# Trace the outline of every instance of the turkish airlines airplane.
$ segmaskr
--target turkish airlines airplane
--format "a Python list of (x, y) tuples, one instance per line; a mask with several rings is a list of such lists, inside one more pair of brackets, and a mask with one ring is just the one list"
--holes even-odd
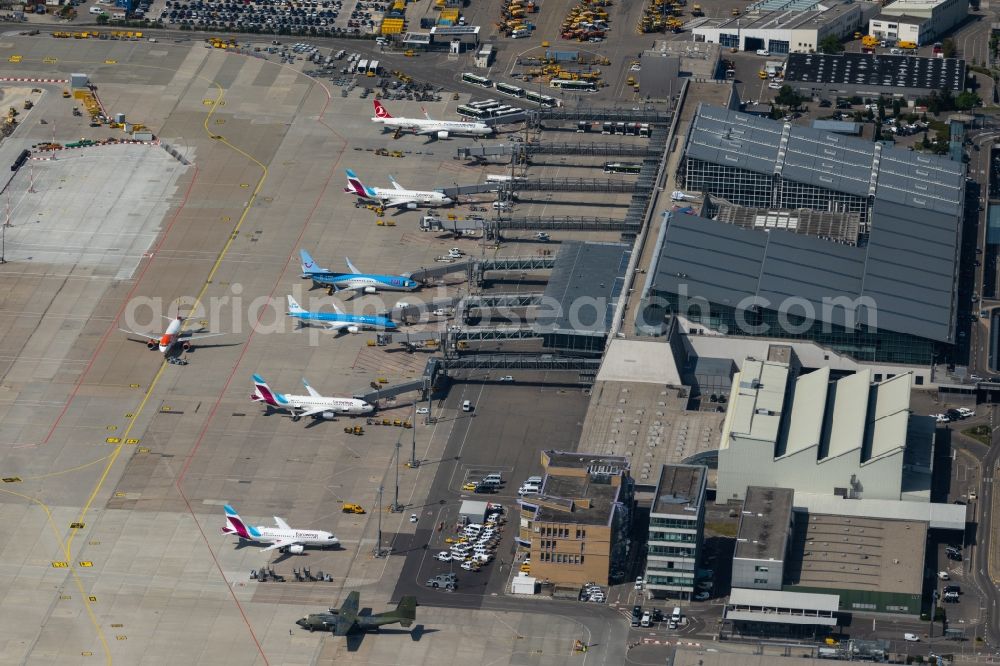
[(242, 540), (270, 544), (260, 552), (278, 549), (282, 552), (301, 554), (307, 546), (326, 548), (338, 546), (340, 541), (330, 532), (315, 530), (302, 530), (292, 529), (281, 517), (273, 517), (277, 527), (255, 526), (244, 523), (236, 511), (228, 503), (224, 508), (226, 519), (226, 524), (222, 529), (223, 534), (235, 534)]
[(160, 337), (155, 337), (125, 329), (118, 329), (122, 332), (132, 335), (139, 336), (150, 350), (157, 350), (165, 356), (177, 351), (177, 347), (182, 350), (187, 351), (192, 347), (191, 343), (195, 340), (226, 335), (226, 333), (211, 333), (199, 335), (195, 335), (190, 331), (183, 331), (182, 327), (185, 319), (179, 316), (171, 320), (167, 318), (170, 322), (165, 332)]
[(310, 395), (304, 396), (287, 395), (271, 390), (263, 378), (255, 374), (253, 380), (255, 387), (254, 393), (250, 396), (253, 401), (264, 403), (269, 408), (291, 411), (293, 422), (308, 416), (330, 420), (335, 418), (337, 414), (356, 415), (368, 414), (374, 411), (374, 406), (363, 400), (352, 398), (324, 397), (303, 379), (303, 383)]
[(383, 207), (404, 207), (408, 209), (414, 209), (421, 205), (432, 207), (449, 205), (453, 203), (453, 199), (438, 191), (428, 191), (408, 190), (404, 188), (390, 175), (389, 179), (394, 188), (377, 188), (364, 185), (358, 176), (351, 170), (347, 168), (346, 172), (348, 185), (344, 191), (355, 195), (366, 201), (376, 201)]
[(463, 136), (488, 136), (494, 134), (494, 129), (485, 123), (477, 122), (433, 120), (424, 109), (425, 119), (393, 117), (379, 100), (374, 100), (375, 115), (371, 120), (376, 123), (380, 123), (389, 128), (411, 132), (418, 135), (435, 135), (440, 139), (447, 139), (450, 135)]

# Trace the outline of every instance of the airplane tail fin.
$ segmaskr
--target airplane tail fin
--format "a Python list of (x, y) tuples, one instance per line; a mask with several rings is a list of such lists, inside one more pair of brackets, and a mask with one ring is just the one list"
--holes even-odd
[(272, 407), (279, 407), (284, 405), (287, 401), (283, 395), (270, 389), (266, 382), (260, 375), (254, 374), (253, 379), (255, 390), (250, 399), (258, 402), (262, 402)]
[(374, 100), (374, 106), (375, 114), (376, 118), (391, 118), (393, 117), (379, 100)]
[(433, 120), (430, 116), (426, 109), (423, 107), (421, 107), (421, 109), (424, 114), (426, 119), (429, 120)]
[(352, 193), (365, 198), (374, 196), (374, 192), (367, 188), (353, 171), (347, 168), (346, 173), (348, 186), (345, 188), (345, 192)]
[(306, 312), (291, 295), (287, 295), (288, 311), (289, 314), (301, 314)]
[(260, 534), (257, 529), (244, 523), (234, 508), (227, 504), (224, 507), (226, 518), (228, 532), (235, 533), (241, 537), (247, 539), (259, 538)]
[(301, 267), (303, 277), (307, 277), (317, 273), (325, 273), (329, 271), (317, 265), (309, 253), (304, 249), (300, 249)]
[(416, 618), (416, 612), (417, 600), (415, 596), (403, 596), (400, 601), (397, 607), (396, 614), (399, 618), (400, 625), (405, 628), (410, 627)]

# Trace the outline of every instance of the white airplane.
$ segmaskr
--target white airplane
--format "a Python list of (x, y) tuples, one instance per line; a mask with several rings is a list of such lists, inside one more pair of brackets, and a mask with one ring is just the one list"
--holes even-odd
[(165, 318), (171, 321), (165, 332), (160, 337), (155, 337), (125, 329), (118, 329), (123, 332), (140, 337), (142, 342), (151, 350), (155, 349), (166, 355), (174, 351), (175, 345), (179, 345), (181, 349), (185, 351), (191, 348), (191, 342), (195, 340), (224, 335), (226, 333), (210, 333), (202, 335), (195, 335), (190, 331), (181, 331), (182, 326), (185, 319), (179, 316), (174, 319)]
[(453, 200), (440, 191), (428, 191), (408, 190), (404, 188), (389, 175), (393, 188), (376, 188), (365, 186), (352, 170), (348, 169), (346, 171), (348, 185), (345, 189), (345, 192), (354, 194), (366, 201), (377, 201), (383, 207), (394, 207), (398, 206), (410, 209), (414, 209), (421, 205), (433, 207), (452, 204)]
[(222, 529), (223, 534), (236, 534), (243, 540), (271, 544), (260, 552), (264, 552), (277, 549), (283, 552), (294, 554), (301, 554), (307, 546), (326, 548), (339, 546), (339, 540), (330, 532), (315, 530), (298, 530), (291, 528), (281, 517), (273, 517), (277, 527), (254, 526), (245, 524), (238, 514), (228, 503), (224, 507), (226, 518), (226, 524)]
[(484, 123), (476, 122), (433, 120), (424, 109), (425, 119), (393, 117), (379, 100), (374, 100), (375, 115), (371, 121), (401, 131), (409, 131), (417, 135), (434, 135), (440, 139), (447, 139), (451, 135), (480, 136), (488, 136), (494, 134), (494, 129)]
[(351, 398), (327, 397), (321, 395), (303, 379), (303, 383), (310, 395), (304, 396), (282, 394), (271, 390), (263, 378), (255, 374), (253, 378), (255, 390), (251, 396), (252, 400), (263, 403), (271, 408), (291, 411), (293, 422), (308, 416), (330, 420), (335, 418), (337, 414), (356, 415), (368, 414), (374, 412), (374, 406), (362, 400)]

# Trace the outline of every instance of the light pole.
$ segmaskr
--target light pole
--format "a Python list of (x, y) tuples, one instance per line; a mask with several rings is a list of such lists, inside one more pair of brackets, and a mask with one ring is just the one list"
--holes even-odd
[(399, 460), (401, 448), (401, 437), (399, 437), (395, 445), (395, 482), (394, 501), (390, 508), (390, 510), (394, 513), (402, 511), (403, 507), (399, 500)]
[(373, 556), (378, 558), (382, 557), (382, 526), (381, 522), (383, 486), (380, 484), (377, 494), (377, 512), (378, 516), (377, 541), (375, 546), (372, 552)]
[(415, 400), (413, 404), (413, 415), (411, 421), (412, 428), (411, 429), (412, 433), (411, 448), (411, 457), (408, 466), (411, 468), (415, 468), (420, 465), (415, 456), (415, 446), (416, 424), (416, 413), (417, 401)]

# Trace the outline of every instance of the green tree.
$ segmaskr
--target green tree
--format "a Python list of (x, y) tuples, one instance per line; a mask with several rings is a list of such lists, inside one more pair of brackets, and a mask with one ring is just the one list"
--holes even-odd
[(775, 98), (775, 103), (780, 105), (789, 107), (791, 109), (795, 109), (803, 102), (802, 97), (789, 86), (784, 84), (779, 90)]
[(837, 37), (831, 35), (826, 37), (817, 44), (817, 49), (820, 53), (833, 54), (841, 53), (844, 49), (843, 45)]
[(942, 41), (942, 51), (945, 58), (954, 58), (957, 51), (955, 43), (953, 39), (949, 38)]
[(963, 110), (969, 110), (978, 106), (981, 101), (979, 95), (973, 92), (966, 91), (961, 93), (956, 97), (954, 103), (956, 109)]
[(902, 107), (901, 102), (898, 98), (894, 98), (892, 102), (892, 108), (893, 116), (898, 119), (901, 113), (901, 109)]

